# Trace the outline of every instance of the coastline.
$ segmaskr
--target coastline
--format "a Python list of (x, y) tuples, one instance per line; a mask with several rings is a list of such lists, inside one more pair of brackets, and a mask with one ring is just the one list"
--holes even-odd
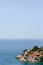
[(21, 55), (16, 56), (16, 58), (23, 62), (43, 62), (43, 46), (41, 47), (35, 46), (30, 50), (25, 50), (27, 49), (23, 50), (23, 51)]

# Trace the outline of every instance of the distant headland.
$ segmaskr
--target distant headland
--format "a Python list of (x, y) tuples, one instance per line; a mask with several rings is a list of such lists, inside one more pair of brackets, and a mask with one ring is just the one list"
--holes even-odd
[(41, 47), (35, 46), (30, 50), (26, 50), (28, 49), (23, 50), (22, 54), (15, 57), (18, 59), (23, 62), (43, 62), (43, 46)]

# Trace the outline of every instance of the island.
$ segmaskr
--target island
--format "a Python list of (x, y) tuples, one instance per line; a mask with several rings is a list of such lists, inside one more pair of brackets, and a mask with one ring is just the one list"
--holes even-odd
[(23, 53), (22, 51), (21, 55), (16, 56), (16, 58), (23, 62), (43, 62), (43, 46), (39, 47), (38, 46), (34, 46), (31, 50), (26, 50), (28, 49), (23, 50)]

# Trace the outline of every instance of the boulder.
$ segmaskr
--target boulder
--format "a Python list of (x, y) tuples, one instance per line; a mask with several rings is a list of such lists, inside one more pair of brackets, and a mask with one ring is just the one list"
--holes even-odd
[(19, 59), (22, 58), (22, 55), (18, 55), (18, 56), (15, 57)]

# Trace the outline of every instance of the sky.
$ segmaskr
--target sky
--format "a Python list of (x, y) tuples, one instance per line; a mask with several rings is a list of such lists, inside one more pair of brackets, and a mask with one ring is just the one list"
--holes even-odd
[(43, 0), (0, 0), (0, 39), (4, 38), (2, 39), (6, 38), (5, 39), (7, 38), (8, 39), (12, 38), (10, 39), (43, 39)]

